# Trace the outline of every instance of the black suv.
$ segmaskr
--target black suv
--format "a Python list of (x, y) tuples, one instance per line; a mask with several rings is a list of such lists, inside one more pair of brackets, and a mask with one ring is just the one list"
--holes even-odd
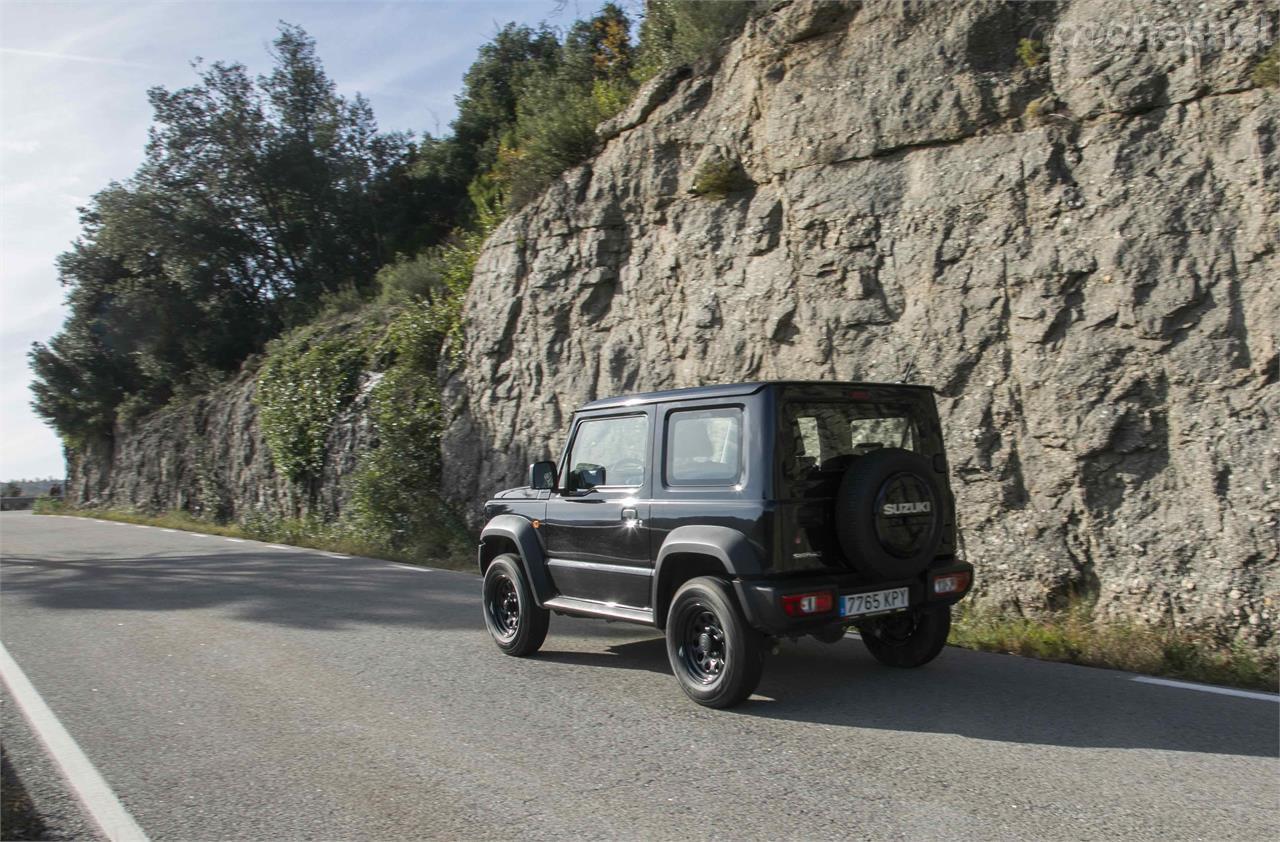
[(974, 568), (955, 556), (955, 513), (933, 390), (921, 386), (816, 382), (760, 382), (656, 392), (594, 401), (576, 412), (561, 461), (532, 464), (527, 486), (499, 493), (484, 506), (487, 519), (479, 548), (485, 623), (501, 650), (518, 657), (536, 652), (546, 637), (550, 612), (647, 624), (665, 631), (670, 663), (685, 692), (699, 704), (725, 708), (748, 697), (759, 681), (771, 637), (812, 635), (825, 642), (838, 642), (852, 625), (877, 660), (896, 667), (918, 667), (940, 654), (950, 628), (950, 607), (971, 589)]

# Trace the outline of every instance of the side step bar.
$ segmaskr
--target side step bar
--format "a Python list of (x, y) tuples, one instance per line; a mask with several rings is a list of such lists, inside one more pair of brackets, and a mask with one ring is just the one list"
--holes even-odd
[(587, 616), (650, 625), (654, 625), (654, 616), (652, 610), (615, 605), (563, 596), (558, 596), (544, 602), (543, 607), (555, 611), (569, 614)]

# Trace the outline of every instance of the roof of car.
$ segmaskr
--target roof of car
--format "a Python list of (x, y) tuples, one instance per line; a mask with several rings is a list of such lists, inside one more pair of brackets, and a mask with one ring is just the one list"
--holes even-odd
[(856, 388), (886, 387), (899, 388), (914, 388), (932, 390), (931, 386), (899, 383), (869, 383), (865, 382), (778, 380), (774, 381), (757, 381), (727, 384), (720, 384), (608, 397), (589, 402), (581, 407), (580, 411), (605, 409), (702, 398), (723, 398), (753, 394), (768, 386), (832, 386)]

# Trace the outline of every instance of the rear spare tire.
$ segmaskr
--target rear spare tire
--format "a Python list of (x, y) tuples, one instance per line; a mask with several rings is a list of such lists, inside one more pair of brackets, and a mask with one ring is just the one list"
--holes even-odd
[(943, 487), (930, 462), (918, 454), (898, 447), (873, 451), (854, 460), (843, 475), (835, 503), (836, 530), (840, 545), (852, 566), (866, 576), (879, 580), (909, 579), (921, 572), (936, 555), (942, 540), (945, 511)]

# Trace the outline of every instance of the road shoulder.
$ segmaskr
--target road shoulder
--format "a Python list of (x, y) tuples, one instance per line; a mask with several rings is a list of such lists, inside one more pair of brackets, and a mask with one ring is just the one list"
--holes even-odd
[[(4, 827), (0, 832), (4, 839), (38, 838), (44, 840), (105, 840), (84, 812), (78, 801), (17, 708), (7, 688), (0, 684), (0, 731), (3, 735), (3, 750), (12, 774), (16, 776), (26, 794), (35, 817), (43, 826), (43, 832), (38, 837), (15, 835), (16, 828)], [(10, 782), (6, 774), (6, 790)]]

